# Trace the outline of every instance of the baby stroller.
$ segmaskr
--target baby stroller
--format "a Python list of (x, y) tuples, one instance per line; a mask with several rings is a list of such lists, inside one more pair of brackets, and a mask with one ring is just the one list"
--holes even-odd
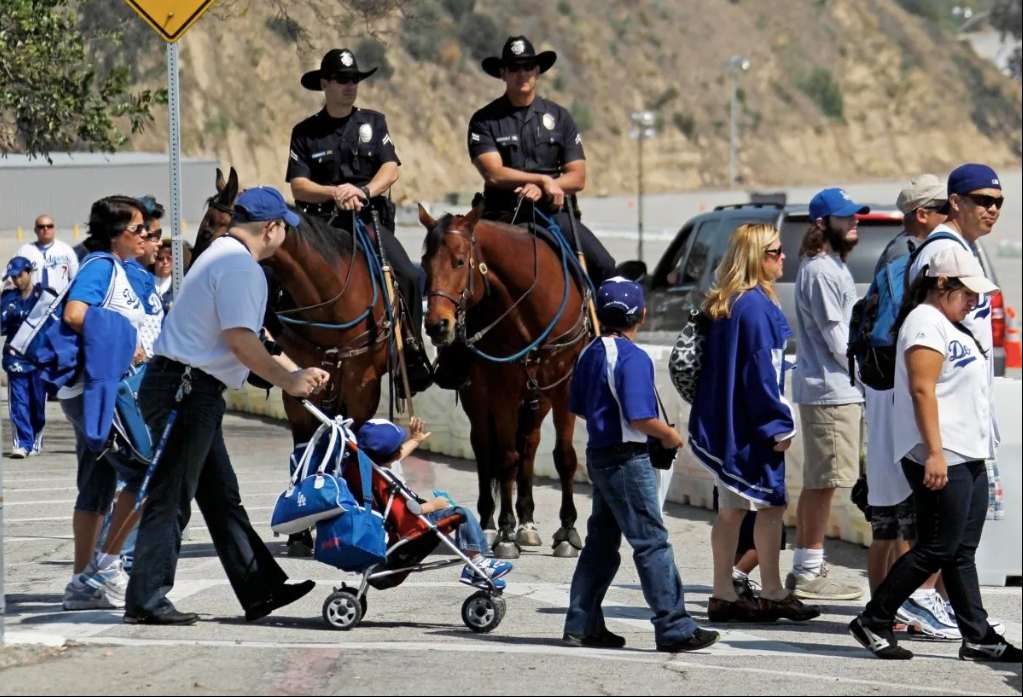
[[(373, 507), (383, 518), (387, 537), (385, 559), (361, 568), (343, 567), (362, 575), (358, 588), (341, 584), (323, 601), (322, 616), (330, 628), (348, 630), (358, 625), (368, 611), (367, 595), (370, 587), (381, 590), (397, 587), (411, 574), (467, 564), (476, 571), (482, 587), (464, 601), (461, 611), (463, 623), (477, 634), (491, 632), (499, 626), (506, 613), (506, 602), (497, 586), (477, 565), (458, 548), (449, 536), (464, 522), (461, 514), (455, 514), (433, 523), (422, 514), (417, 494), (393, 472), (372, 462), (359, 449), (350, 428), (351, 422), (338, 417), (333, 420), (308, 401), (303, 401), (304, 407), (322, 423), (306, 449), (315, 452), (318, 440), (325, 439), (340, 444), (342, 454), (339, 459), (341, 472), (333, 473), (343, 478), (351, 492), (363, 491), (362, 473), (369, 473)], [(424, 561), (439, 545), (455, 556), (449, 560)], [(303, 475), (307, 476), (315, 470), (309, 464), (312, 458), (307, 459)], [(317, 539), (317, 553), (321, 549)], [(318, 527), (317, 538), (322, 534)]]

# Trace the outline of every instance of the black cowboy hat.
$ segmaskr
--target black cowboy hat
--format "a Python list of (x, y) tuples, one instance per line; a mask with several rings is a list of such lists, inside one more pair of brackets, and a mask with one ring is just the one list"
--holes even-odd
[(538, 65), (540, 73), (547, 72), (557, 59), (557, 54), (553, 51), (544, 51), (537, 54), (532, 43), (524, 36), (512, 36), (507, 39), (500, 57), (493, 56), (484, 59), (481, 64), (484, 71), (493, 77), (500, 78), (502, 69), (510, 64), (524, 62), (534, 62)]
[(325, 54), (321, 62), (320, 68), (306, 73), (301, 77), (301, 83), (304, 88), (314, 91), (322, 91), (320, 80), (324, 78), (329, 78), (336, 75), (347, 75), (354, 76), (355, 82), (360, 82), (376, 72), (377, 67), (365, 72), (360, 72), (354, 55), (348, 48), (342, 49), (332, 49)]

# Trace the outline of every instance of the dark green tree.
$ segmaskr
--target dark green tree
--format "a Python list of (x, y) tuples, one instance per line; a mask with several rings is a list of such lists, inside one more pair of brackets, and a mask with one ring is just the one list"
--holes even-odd
[(0, 153), (23, 152), (32, 156), (48, 157), (50, 153), (78, 149), (114, 151), (127, 141), (127, 132), (138, 133), (152, 120), (151, 107), (166, 100), (165, 91), (131, 90), (128, 67), (116, 64), (100, 69), (91, 54), (90, 43), (102, 41), (108, 45), (117, 45), (117, 31), (103, 30), (87, 36), (78, 22), (80, 0), (3, 0), (0, 4)]

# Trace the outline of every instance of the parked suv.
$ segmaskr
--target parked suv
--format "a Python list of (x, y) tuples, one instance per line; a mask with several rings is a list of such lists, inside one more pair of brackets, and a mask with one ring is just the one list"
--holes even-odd
[[(799, 263), (799, 247), (810, 222), (807, 206), (775, 203), (752, 203), (716, 207), (713, 211), (697, 216), (685, 223), (651, 273), (642, 262), (627, 262), (619, 267), (623, 274), (644, 282), (647, 289), (648, 320), (639, 340), (649, 343), (672, 344), (690, 308), (700, 305), (713, 282), (714, 272), (726, 250), (729, 239), (736, 228), (746, 223), (767, 223), (779, 228), (786, 257), (784, 275), (775, 286), (789, 325), (795, 330), (794, 282)], [(859, 242), (846, 260), (861, 296), (865, 294), (872, 280), (876, 264), (888, 242), (902, 230), (902, 214), (892, 206), (871, 205), (871, 213), (859, 216)], [(1004, 375), (1005, 314), (1002, 294), (997, 292), (992, 299), (996, 375)], [(993, 266), (981, 246), (980, 260), (989, 278), (997, 284)], [(792, 341), (788, 350), (795, 349)]]

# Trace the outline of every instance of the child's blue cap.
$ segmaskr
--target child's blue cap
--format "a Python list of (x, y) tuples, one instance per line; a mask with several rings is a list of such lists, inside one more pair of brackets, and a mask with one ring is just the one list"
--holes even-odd
[(359, 448), (377, 463), (384, 463), (394, 458), (408, 437), (407, 430), (385, 419), (373, 419), (363, 424), (358, 430), (356, 435)]
[(613, 327), (626, 327), (634, 324), (642, 313), (645, 307), (644, 291), (641, 285), (623, 277), (617, 276), (605, 280), (599, 288), (596, 301), (598, 318), (601, 322)]

